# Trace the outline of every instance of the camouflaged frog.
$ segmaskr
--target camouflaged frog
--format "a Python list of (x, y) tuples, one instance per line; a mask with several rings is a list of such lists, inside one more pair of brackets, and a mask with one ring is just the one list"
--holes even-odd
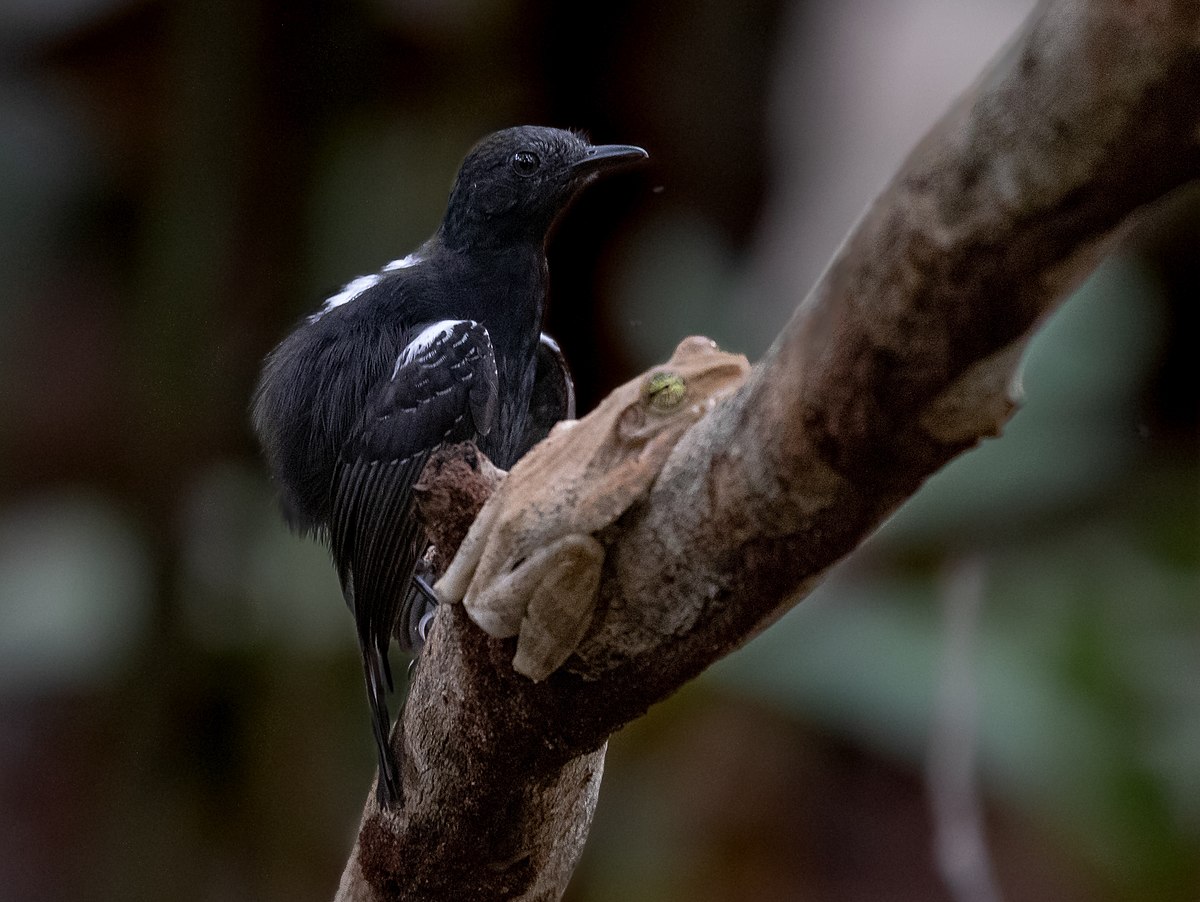
[(578, 645), (592, 620), (605, 551), (595, 536), (647, 494), (682, 434), (745, 381), (750, 369), (746, 357), (722, 352), (709, 338), (691, 337), (680, 343), (670, 360), (614, 390), (594, 411), (581, 420), (558, 423), (546, 439), (519, 461), (483, 508), (436, 590), (445, 602), (463, 602), (471, 619), (494, 638), (518, 637), (514, 668), (532, 679), (541, 681), (559, 667)]

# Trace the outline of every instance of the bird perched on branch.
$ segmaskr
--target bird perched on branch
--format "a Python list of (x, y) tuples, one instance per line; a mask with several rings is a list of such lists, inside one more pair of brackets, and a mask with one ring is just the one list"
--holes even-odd
[(441, 444), (472, 439), (495, 464), (506, 469), (548, 431), (552, 420), (574, 414), (570, 377), (558, 348), (539, 331), (547, 303), (546, 237), (577, 191), (604, 170), (647, 158), (641, 147), (591, 144), (577, 133), (524, 125), (494, 133), (472, 148), (459, 169), (440, 229), (414, 252), (350, 283), (279, 344), (266, 359), (253, 404), (254, 425), (280, 492), (285, 517), (292, 528), (328, 539), (346, 603), (355, 617), (379, 756), (378, 799), (386, 806), (400, 803), (400, 777), (390, 749), (386, 693), (393, 687), (387, 652), (394, 632), (403, 644), (418, 645), (417, 622), (425, 608), (412, 588), (415, 567), (427, 543), (413, 512), (413, 486), (431, 452)]

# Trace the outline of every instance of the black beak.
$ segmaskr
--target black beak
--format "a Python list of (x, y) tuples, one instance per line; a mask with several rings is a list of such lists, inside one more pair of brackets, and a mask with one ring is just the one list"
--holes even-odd
[(574, 173), (584, 175), (621, 166), (640, 162), (648, 158), (648, 153), (640, 147), (628, 145), (600, 145), (591, 147), (583, 158), (575, 162), (571, 168)]

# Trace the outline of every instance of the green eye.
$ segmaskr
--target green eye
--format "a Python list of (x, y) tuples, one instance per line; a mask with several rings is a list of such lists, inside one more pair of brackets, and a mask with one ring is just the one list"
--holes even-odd
[(686, 383), (682, 376), (670, 371), (661, 371), (653, 374), (648, 378), (644, 386), (643, 395), (651, 408), (661, 411), (667, 411), (677, 406), (684, 398), (686, 394)]

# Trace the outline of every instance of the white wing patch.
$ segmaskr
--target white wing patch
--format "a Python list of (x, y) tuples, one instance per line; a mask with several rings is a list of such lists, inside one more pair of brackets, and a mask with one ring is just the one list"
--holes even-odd
[(453, 329), (461, 324), (465, 323), (469, 329), (477, 328), (478, 322), (469, 320), (444, 320), (432, 324), (421, 331), (406, 345), (397, 359), (392, 375), (393, 380), (400, 368), (409, 363), (428, 348), (440, 340), (448, 336)]

